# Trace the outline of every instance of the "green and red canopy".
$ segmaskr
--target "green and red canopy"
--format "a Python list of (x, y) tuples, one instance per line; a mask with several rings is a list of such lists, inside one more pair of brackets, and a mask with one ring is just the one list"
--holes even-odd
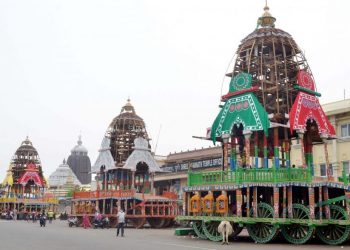
[(258, 131), (263, 130), (266, 135), (268, 134), (268, 129), (270, 126), (268, 115), (265, 110), (256, 97), (252, 92), (258, 88), (251, 87), (251, 75), (246, 73), (241, 73), (232, 79), (230, 85), (230, 90), (228, 94), (222, 97), (222, 99), (225, 103), (216, 118), (211, 128), (211, 140), (215, 143), (218, 137), (219, 139), (224, 134), (231, 134), (233, 126), (242, 124), (244, 129), (245, 130)]

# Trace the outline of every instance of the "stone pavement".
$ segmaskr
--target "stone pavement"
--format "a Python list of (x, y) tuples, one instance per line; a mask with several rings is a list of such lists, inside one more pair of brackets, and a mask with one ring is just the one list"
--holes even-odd
[[(46, 228), (40, 228), (39, 223), (35, 223), (22, 221), (10, 221), (0, 220), (0, 250), (12, 249), (17, 250), (26, 250), (30, 249), (37, 250), (42, 250), (46, 249), (55, 250), (110, 250), (112, 249), (125, 250), (199, 250), (230, 249), (241, 250), (245, 249), (249, 250), (253, 249), (262, 250), (299, 249), (297, 250), (310, 249), (341, 249), (340, 246), (333, 247), (325, 245), (316, 245), (318, 242), (300, 246), (295, 246), (281, 242), (275, 242), (271, 244), (258, 245), (253, 242), (247, 237), (240, 237), (239, 242), (232, 242), (228, 246), (215, 242), (193, 238), (186, 236), (174, 236), (174, 229), (136, 229), (126, 228), (124, 239), (120, 237), (116, 238), (116, 229), (95, 229), (69, 228), (65, 221), (55, 221), (51, 224), (47, 223)], [(346, 244), (343, 249), (350, 249), (350, 244)]]

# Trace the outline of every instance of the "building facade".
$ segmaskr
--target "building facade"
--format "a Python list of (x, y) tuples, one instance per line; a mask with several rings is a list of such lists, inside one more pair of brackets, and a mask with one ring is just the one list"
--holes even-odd
[(182, 188), (187, 185), (187, 173), (189, 170), (194, 171), (213, 170), (217, 170), (221, 169), (222, 165), (222, 151), (221, 147), (208, 147), (210, 148), (205, 148), (185, 151), (176, 153), (171, 153), (163, 160), (164, 164), (162, 166), (163, 173), (157, 173), (155, 177), (155, 185), (156, 193), (161, 194), (165, 191), (177, 192), (178, 196), (178, 199), (182, 199)]

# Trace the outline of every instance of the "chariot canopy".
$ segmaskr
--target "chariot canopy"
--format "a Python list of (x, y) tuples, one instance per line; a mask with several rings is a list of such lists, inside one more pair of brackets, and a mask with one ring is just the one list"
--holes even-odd
[(153, 157), (150, 150), (148, 146), (148, 141), (141, 137), (139, 137), (134, 140), (134, 145), (133, 151), (126, 161), (124, 166), (122, 168), (129, 169), (132, 171), (136, 171), (136, 167), (139, 162), (147, 164), (150, 173), (158, 172), (162, 172), (162, 171)]
[(99, 172), (102, 165), (103, 166), (105, 167), (105, 170), (109, 170), (115, 168), (115, 163), (112, 155), (110, 149), (110, 139), (105, 136), (102, 141), (101, 146), (98, 157), (95, 163), (92, 168), (92, 172), (95, 173)]
[(4, 179), (2, 185), (5, 186), (7, 185), (12, 186), (13, 184), (13, 178), (12, 171), (13, 165), (11, 164), (10, 163), (9, 168), (7, 171), (6, 177)]
[(31, 163), (27, 165), (27, 166), (24, 173), (18, 181), (19, 184), (24, 185), (25, 185), (31, 180), (37, 185), (41, 187), (44, 186), (44, 182), (42, 178), (40, 177), (39, 172), (35, 164)]
[(294, 129), (295, 130), (299, 130), (306, 131), (306, 125), (308, 120), (314, 120), (317, 124), (319, 133), (325, 135), (329, 137), (335, 137), (335, 132), (334, 127), (331, 125), (320, 104), (317, 97), (317, 96), (321, 95), (315, 92), (315, 85), (313, 80), (311, 76), (305, 71), (302, 70), (298, 72), (297, 79), (298, 84), (294, 87), (299, 90), (299, 91), (292, 107), (289, 114), (290, 120), (290, 128), (292, 133)]
[(221, 98), (225, 102), (214, 122), (211, 129), (211, 140), (215, 143), (218, 138), (225, 134), (230, 134), (234, 125), (242, 124), (245, 130), (258, 131), (262, 129), (267, 136), (270, 125), (267, 113), (256, 97), (252, 92), (258, 88), (256, 87), (252, 87), (251, 83), (252, 81), (252, 76), (247, 73), (240, 73), (231, 80), (229, 93)]

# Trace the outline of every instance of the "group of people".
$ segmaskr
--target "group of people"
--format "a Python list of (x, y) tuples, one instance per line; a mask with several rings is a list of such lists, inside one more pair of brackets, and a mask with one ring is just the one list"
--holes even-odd
[(31, 220), (34, 224), (37, 220), (41, 221), (44, 217), (46, 223), (46, 219), (48, 219), (50, 224), (51, 223), (53, 222), (51, 221), (55, 219), (55, 213), (51, 210), (49, 210), (46, 214), (45, 210), (41, 211), (32, 211), (31, 213), (27, 213), (26, 212), (25, 217), (28, 223)]
[(17, 220), (17, 210), (15, 209), (12, 210), (8, 209), (7, 210), (3, 210), (1, 213), (1, 217), (2, 219), (13, 220)]
[[(124, 237), (125, 218), (125, 213), (123, 209), (122, 209), (117, 213), (117, 217), (118, 223), (117, 228), (116, 237), (118, 237), (120, 232), (121, 237)], [(84, 228), (84, 229), (88, 228), (92, 226), (88, 215), (85, 213), (83, 216), (82, 225)], [(94, 216), (94, 222), (102, 221), (104, 217), (105, 216), (98, 212), (96, 212)]]

